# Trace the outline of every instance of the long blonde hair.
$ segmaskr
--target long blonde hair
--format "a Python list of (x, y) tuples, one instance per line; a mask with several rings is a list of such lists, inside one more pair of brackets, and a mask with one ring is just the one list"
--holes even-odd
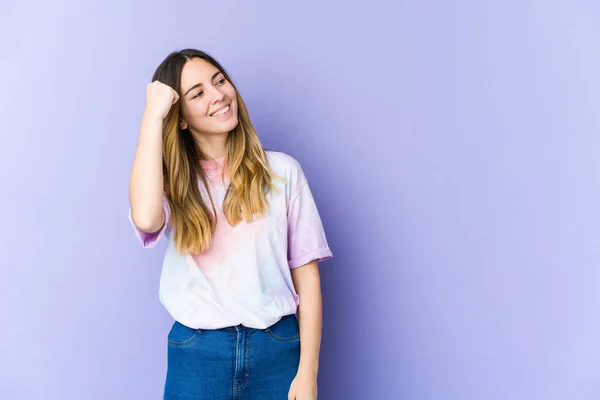
[[(228, 135), (225, 171), (229, 178), (229, 185), (223, 204), (223, 212), (229, 224), (234, 226), (243, 220), (250, 222), (268, 211), (267, 193), (274, 188), (273, 179), (284, 181), (281, 177), (273, 173), (269, 167), (266, 155), (253, 126), (246, 106), (238, 91), (225, 70), (216, 60), (201, 50), (187, 49), (171, 53), (158, 67), (153, 78), (173, 88), (180, 94), (181, 73), (186, 62), (194, 58), (201, 58), (214, 65), (235, 88), (238, 107), (238, 124)], [(179, 101), (171, 109), (164, 121), (163, 130), (163, 167), (164, 191), (171, 209), (170, 225), (173, 231), (173, 238), (178, 254), (183, 252), (202, 253), (210, 248), (217, 217), (215, 205), (209, 191), (206, 175), (200, 162), (205, 156), (188, 130), (181, 130), (179, 125), (180, 115)], [(209, 195), (212, 211), (204, 201), (198, 187), (198, 177), (200, 177)]]

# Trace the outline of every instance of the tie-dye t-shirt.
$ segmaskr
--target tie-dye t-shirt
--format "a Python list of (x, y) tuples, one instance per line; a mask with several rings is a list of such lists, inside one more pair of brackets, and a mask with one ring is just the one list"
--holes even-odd
[[(292, 157), (282, 152), (266, 151), (268, 161), (273, 172), (285, 179), (285, 183), (273, 179), (277, 190), (271, 190), (267, 197), (269, 211), (265, 216), (250, 223), (243, 221), (233, 228), (227, 221), (222, 212), (222, 205), (229, 179), (222, 180), (223, 159), (200, 161), (210, 183), (209, 189), (218, 213), (217, 224), (210, 249), (200, 254), (183, 253), (177, 256), (172, 237), (170, 222), (170, 208), (165, 196), (162, 203), (166, 218), (165, 224), (159, 231), (152, 233), (141, 232), (134, 223), (129, 209), (129, 219), (143, 247), (152, 249), (164, 235), (167, 242), (159, 285), (159, 297), (162, 304), (175, 320), (191, 328), (214, 329), (241, 324), (251, 328), (265, 329), (275, 323), (283, 316), (295, 313), (301, 300), (296, 293), (291, 276), (291, 270), (314, 260), (321, 262), (332, 257), (320, 217), (307, 180), (299, 163)], [(210, 204), (204, 185), (199, 177), (199, 189), (207, 204)]]

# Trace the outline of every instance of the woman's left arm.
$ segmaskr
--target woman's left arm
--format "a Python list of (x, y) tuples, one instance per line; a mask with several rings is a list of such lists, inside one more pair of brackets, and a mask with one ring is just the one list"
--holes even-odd
[(298, 314), (301, 348), (299, 368), (296, 376), (290, 387), (289, 400), (312, 400), (317, 398), (317, 379), (322, 330), (322, 302), (320, 278), (317, 260), (313, 260), (305, 265), (292, 269), (292, 279), (297, 293), (300, 299)]

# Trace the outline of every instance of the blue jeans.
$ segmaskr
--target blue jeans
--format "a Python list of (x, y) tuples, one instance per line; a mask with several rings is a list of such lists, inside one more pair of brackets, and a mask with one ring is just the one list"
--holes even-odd
[(288, 315), (272, 326), (264, 330), (248, 328), (241, 325), (214, 330), (194, 329), (185, 326), (178, 322), (174, 323), (168, 335), (168, 362), (164, 394), (164, 400), (206, 400), (210, 399), (269, 400), (286, 400), (291, 383), (295, 376), (299, 365), (300, 351), (299, 325), (295, 315)]

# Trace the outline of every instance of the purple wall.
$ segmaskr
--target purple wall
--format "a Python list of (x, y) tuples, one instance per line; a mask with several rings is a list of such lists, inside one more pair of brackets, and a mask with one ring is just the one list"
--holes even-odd
[(164, 381), (167, 333), (172, 321), (158, 301), (157, 289), (164, 244), (151, 251), (140, 248), (127, 221), (129, 177), (147, 85), (157, 64), (173, 49), (195, 47), (209, 51), (226, 66), (241, 90), (264, 145), (290, 153), (303, 164), (314, 191), (335, 257), (322, 266), (325, 312), (320, 399), (501, 400), (600, 399), (600, 289), (600, 112), (600, 8), (596, 2), (580, 0), (302, 2), (228, 1), (135, 2), (62, 0), (57, 2), (12, 2), (0, 5), (2, 156), (0, 162), (4, 230), (0, 230), (1, 275), (0, 398), (10, 400), (159, 399)]

